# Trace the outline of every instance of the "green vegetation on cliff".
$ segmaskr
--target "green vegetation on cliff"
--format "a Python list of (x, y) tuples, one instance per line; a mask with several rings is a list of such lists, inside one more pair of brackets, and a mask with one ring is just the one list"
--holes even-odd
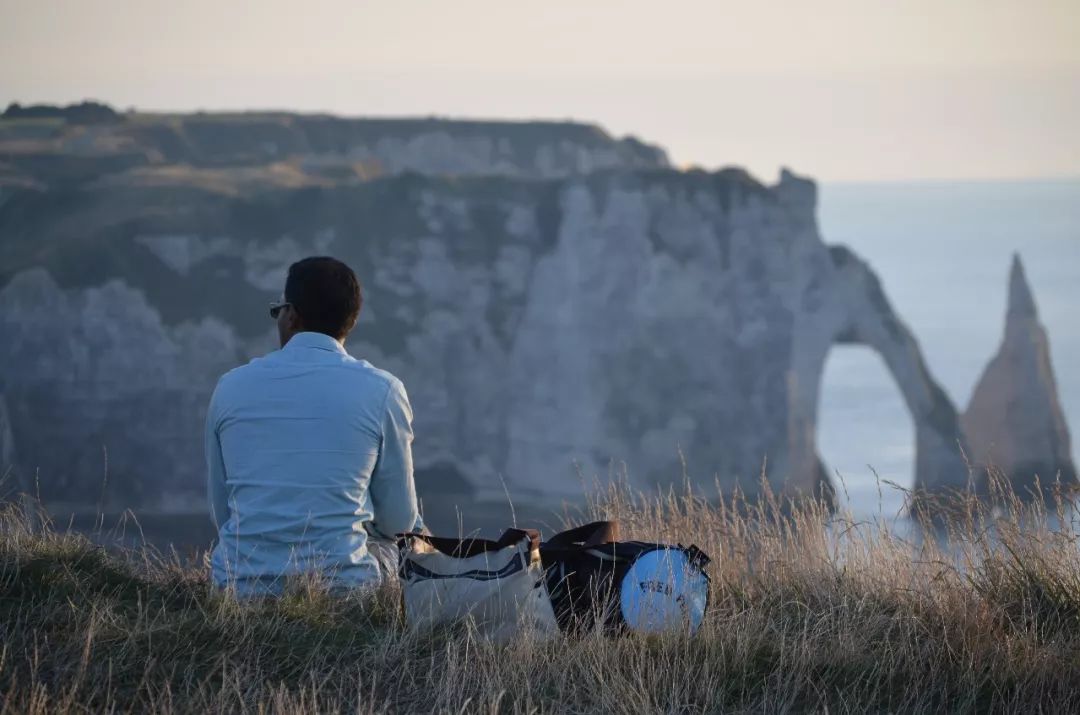
[(579, 174), (603, 167), (655, 168), (669, 165), (664, 150), (631, 137), (617, 139), (597, 125), (576, 122), (463, 120), (434, 117), (404, 118), (356, 118), (280, 112), (257, 112), (166, 114), (130, 112), (121, 114), (102, 104), (85, 103), (66, 107), (46, 105), (22, 107), (14, 103), (0, 117), (0, 186), (28, 181), (52, 187), (85, 183), (101, 175), (119, 173), (137, 166), (180, 166), (201, 168), (264, 167), (285, 161), (299, 160), (304, 172), (320, 173), (310, 161), (338, 163), (337, 169), (359, 167), (359, 174), (410, 171), (443, 174), (546, 176)]

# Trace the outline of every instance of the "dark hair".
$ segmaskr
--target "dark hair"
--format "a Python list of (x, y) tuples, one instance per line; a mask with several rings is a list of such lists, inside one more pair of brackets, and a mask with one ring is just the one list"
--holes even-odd
[(331, 257), (317, 256), (303, 259), (289, 266), (285, 287), (284, 298), (298, 314), (306, 331), (322, 333), (342, 341), (355, 326), (362, 306), (362, 296), (360, 284), (355, 274), (345, 263)]

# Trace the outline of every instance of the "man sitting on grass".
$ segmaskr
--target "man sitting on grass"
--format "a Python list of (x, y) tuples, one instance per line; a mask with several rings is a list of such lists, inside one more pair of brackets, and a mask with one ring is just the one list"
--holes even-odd
[(394, 376), (348, 354), (342, 344), (358, 320), (362, 299), (359, 282), (349, 266), (330, 257), (311, 257), (290, 265), (282, 300), (270, 307), (270, 316), (276, 320), (281, 349), (228, 372), (218, 382), (209, 407), (206, 428), (209, 502), (220, 535), (211, 557), (213, 583), (221, 588), (234, 588), (239, 596), (280, 594), (286, 575), (315, 574), (336, 591), (376, 584), (380, 579), (380, 565), (369, 547), (369, 535), (385, 539), (399, 532), (420, 528), (411, 459), (412, 413), (403, 384)]

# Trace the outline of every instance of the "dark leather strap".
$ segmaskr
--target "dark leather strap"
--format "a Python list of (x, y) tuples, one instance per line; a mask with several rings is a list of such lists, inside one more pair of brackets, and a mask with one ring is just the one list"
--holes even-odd
[(409, 532), (397, 535), (399, 548), (405, 546), (409, 540), (417, 539), (424, 541), (440, 552), (453, 557), (465, 558), (488, 552), (500, 550), (508, 547), (527, 539), (531, 550), (537, 550), (540, 545), (540, 531), (533, 529), (521, 529), (511, 528), (506, 530), (498, 540), (474, 539), (458, 539), (447, 537), (437, 537), (426, 534)]
[(575, 546), (592, 547), (607, 543), (615, 542), (619, 540), (618, 522), (614, 521), (597, 521), (558, 533), (545, 542), (545, 546), (556, 547), (568, 547)]

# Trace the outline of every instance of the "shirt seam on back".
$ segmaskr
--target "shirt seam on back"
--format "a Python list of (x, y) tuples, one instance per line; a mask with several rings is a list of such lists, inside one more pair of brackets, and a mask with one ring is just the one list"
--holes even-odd
[(386, 419), (389, 413), (388, 405), (393, 386), (392, 381), (387, 381), (387, 389), (384, 398), (384, 402), (382, 408), (382, 413), (380, 421), (380, 452), (385, 441), (385, 431)]

